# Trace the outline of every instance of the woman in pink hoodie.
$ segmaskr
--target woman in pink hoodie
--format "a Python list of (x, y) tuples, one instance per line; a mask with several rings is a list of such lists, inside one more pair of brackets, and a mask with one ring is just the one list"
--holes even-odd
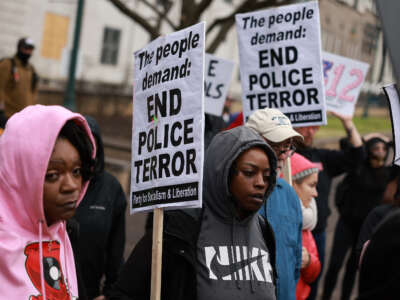
[(315, 201), (317, 194), (316, 186), (318, 181), (318, 166), (296, 152), (291, 158), (291, 167), (293, 183), (293, 187), (300, 198), (303, 218), (302, 243), (302, 260), (300, 277), (296, 289), (296, 300), (305, 300), (309, 296), (310, 290), (310, 284), (315, 281), (321, 270), (321, 266), (317, 249), (313, 236), (311, 232), (317, 224), (317, 209)]
[(26, 108), (10, 118), (0, 139), (0, 294), (3, 299), (77, 299), (78, 289), (73, 252), (66, 230), (65, 220), (72, 217), (85, 192), (91, 172), (95, 153), (95, 143), (85, 119), (80, 115), (59, 106), (47, 106), (35, 105)]

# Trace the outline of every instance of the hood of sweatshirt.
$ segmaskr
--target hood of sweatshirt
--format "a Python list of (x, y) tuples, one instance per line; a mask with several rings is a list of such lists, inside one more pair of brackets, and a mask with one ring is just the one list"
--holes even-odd
[[(4, 132), (0, 139), (0, 283), (0, 294), (7, 299), (29, 299), (33, 297), (45, 296), (51, 299), (72, 299), (78, 295), (74, 259), (70, 242), (66, 232), (65, 221), (57, 221), (49, 227), (46, 222), (43, 205), (43, 188), (48, 164), (57, 138), (61, 129), (68, 120), (73, 120), (85, 130), (95, 150), (94, 140), (86, 121), (80, 114), (74, 113), (60, 106), (49, 106), (35, 105), (26, 108), (20, 112), (13, 115), (8, 121)], [(88, 185), (87, 181), (83, 186), (78, 202), (82, 199)]]
[(260, 147), (265, 151), (269, 159), (270, 164), (271, 174), (269, 181), (269, 186), (266, 192), (264, 199), (268, 197), (274, 188), (276, 181), (276, 172), (277, 160), (273, 151), (255, 131), (249, 130), (243, 126), (241, 126), (220, 133), (213, 139), (206, 153), (204, 166), (203, 192), (205, 205), (215, 213), (222, 220), (230, 222), (236, 214), (235, 204), (229, 189), (229, 173), (233, 163), (244, 151), (254, 147)]
[(269, 180), (269, 185), (265, 194), (264, 202), (274, 188), (276, 179), (276, 158), (273, 151), (257, 133), (250, 128), (241, 126), (218, 134), (214, 137), (208, 148), (205, 156), (203, 186), (203, 213), (197, 245), (197, 256), (199, 264), (197, 279), (197, 295), (199, 300), (226, 299), (275, 299), (274, 281), (268, 248), (264, 236), (257, 210), (242, 220), (237, 218), (236, 206), (229, 187), (229, 176), (232, 165), (243, 152), (251, 148), (256, 147), (263, 149), (269, 158), (271, 173)]
[(105, 165), (104, 151), (104, 147), (101, 135), (101, 131), (99, 126), (97, 122), (93, 117), (89, 116), (86, 115), (85, 118), (88, 124), (95, 139), (96, 143), (96, 161), (95, 172), (95, 176), (100, 173), (104, 171)]

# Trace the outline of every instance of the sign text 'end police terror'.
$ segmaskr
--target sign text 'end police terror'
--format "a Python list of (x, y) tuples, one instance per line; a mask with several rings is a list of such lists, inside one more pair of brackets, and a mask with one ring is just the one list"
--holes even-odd
[[(313, 85), (313, 72), (311, 67), (301, 68), (294, 68), (282, 70), (275, 69), (257, 74), (248, 74), (249, 91), (259, 90), (275, 89), (274, 91), (251, 94), (247, 94), (246, 97), (249, 101), (250, 109), (261, 109), (267, 107), (274, 108), (278, 108), (296, 106), (301, 106), (305, 104), (319, 103), (318, 96), (318, 91), (315, 87), (305, 88), (302, 86)], [(292, 46), (264, 49), (258, 52), (259, 64), (259, 69), (266, 69), (277, 66), (289, 66), (295, 64), (298, 59), (298, 51), (296, 47)], [(284, 90), (288, 87), (295, 87), (299, 86), (303, 88), (291, 90)]]
[[(136, 182), (146, 182), (154, 179), (173, 176), (180, 176), (184, 171), (187, 175), (198, 172), (195, 165), (196, 153), (195, 149), (187, 149), (184, 151), (178, 151), (172, 154), (168, 153), (162, 153), (141, 160), (137, 160), (133, 163), (136, 169)], [(154, 150), (167, 149), (171, 146), (176, 147), (184, 145), (192, 144), (194, 140), (193, 133), (193, 117), (182, 121), (176, 121), (171, 124), (166, 122), (160, 129), (158, 124), (148, 130), (139, 132), (137, 153), (140, 155), (144, 152), (150, 153)], [(161, 117), (163, 118), (178, 115), (182, 107), (182, 97), (180, 89), (176, 88), (168, 91), (163, 91), (147, 97), (147, 111), (148, 123)]]

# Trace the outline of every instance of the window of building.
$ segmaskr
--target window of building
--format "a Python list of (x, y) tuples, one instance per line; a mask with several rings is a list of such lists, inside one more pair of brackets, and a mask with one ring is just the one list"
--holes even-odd
[(357, 25), (355, 24), (354, 23), (350, 31), (351, 35), (356, 35), (357, 31)]
[(44, 26), (42, 39), (41, 46), (41, 56), (49, 59), (60, 60), (62, 56), (62, 52), (67, 43), (68, 32), (69, 24), (69, 18), (65, 16), (60, 15), (48, 12), (46, 12), (44, 22)]
[(331, 20), (329, 16), (326, 16), (325, 21), (328, 26), (331, 22)]
[(119, 29), (114, 29), (109, 27), (105, 27), (104, 29), (103, 36), (103, 42), (101, 56), (101, 63), (103, 64), (116, 65), (118, 61), (118, 56), (120, 40), (121, 32)]
[(363, 34), (362, 48), (362, 52), (366, 54), (371, 55), (373, 54), (377, 46), (377, 42), (379, 35), (379, 33), (377, 27), (369, 23), (366, 23), (364, 27)]
[(340, 38), (336, 38), (334, 45), (334, 50), (333, 52), (337, 54), (341, 54), (341, 44), (342, 46), (341, 40)]

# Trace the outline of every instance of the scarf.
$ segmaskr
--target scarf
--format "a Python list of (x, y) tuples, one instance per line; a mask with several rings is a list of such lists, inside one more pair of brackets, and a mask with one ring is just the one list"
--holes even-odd
[(317, 208), (316, 203), (314, 198), (310, 201), (309, 207), (305, 207), (301, 201), (302, 214), (303, 218), (303, 230), (308, 230), (312, 231), (315, 227), (317, 223)]

